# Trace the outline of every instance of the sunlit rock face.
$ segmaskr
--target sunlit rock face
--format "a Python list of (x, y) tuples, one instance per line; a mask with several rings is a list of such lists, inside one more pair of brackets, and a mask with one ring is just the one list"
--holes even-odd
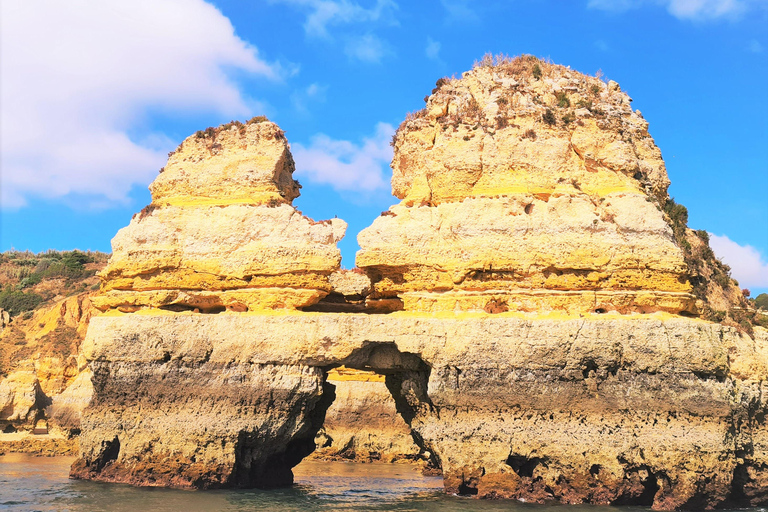
[[(103, 275), (103, 292), (93, 302), (107, 312), (92, 319), (82, 349), (93, 375), (93, 399), (82, 415), (81, 454), (72, 469), (72, 477), (147, 485), (195, 488), (277, 486), (292, 483), (292, 467), (313, 451), (324, 421), (351, 445), (373, 452), (384, 443), (356, 444), (363, 434), (360, 419), (387, 435), (406, 424), (422, 458), (442, 472), (447, 493), (540, 502), (644, 505), (666, 510), (767, 504), (768, 489), (768, 331), (757, 327), (751, 333), (697, 318), (684, 252), (663, 209), (669, 180), (644, 122), (617, 86), (530, 58), (478, 66), (461, 79), (441, 83), (420, 115), (409, 117), (395, 139), (393, 190), (403, 200), (359, 235), (358, 270), (336, 273), (341, 222), (312, 223), (288, 204), (295, 190), (283, 176), (290, 161), (282, 134), (265, 122), (223, 127), (186, 140), (153, 187), (153, 205), (114, 238), (115, 257)], [(243, 146), (262, 129), (269, 156), (265, 174), (245, 173)], [(229, 161), (233, 167), (212, 165), (211, 176), (234, 185), (204, 191), (206, 165), (192, 166), (202, 154), (212, 162)], [(393, 408), (403, 420), (383, 429)], [(342, 379), (372, 374), (370, 383)]]
[(661, 208), (666, 201), (669, 182), (661, 154), (647, 130), (649, 124), (630, 105), (631, 99), (614, 84), (530, 57), (479, 66), (456, 79), (440, 79), (424, 110), (408, 116), (394, 138), (392, 190), (401, 201), (359, 234), (358, 266), (366, 270), (374, 282), (374, 300), (400, 300), (394, 306), (413, 311), (566, 311), (574, 314), (597, 310), (626, 312), (695, 312), (695, 301), (686, 274), (687, 266)]
[(336, 242), (343, 237), (347, 224), (339, 219), (317, 222), (302, 215), (290, 202), (299, 195), (299, 184), (292, 179), (294, 165), (284, 133), (273, 123), (256, 118), (246, 124), (234, 123), (189, 136), (170, 157), (167, 165), (151, 186), (153, 202), (133, 218), (129, 226), (119, 231), (113, 240), (113, 255), (102, 275), (104, 293), (93, 301), (98, 308), (132, 311), (148, 307), (156, 308), (248, 311), (262, 309), (297, 308), (315, 303), (331, 290), (327, 277), (339, 267), (341, 257)]

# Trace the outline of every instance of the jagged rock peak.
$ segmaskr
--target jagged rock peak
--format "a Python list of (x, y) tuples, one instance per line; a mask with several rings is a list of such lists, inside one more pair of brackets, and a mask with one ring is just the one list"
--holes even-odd
[(93, 299), (97, 308), (132, 312), (145, 307), (210, 312), (228, 310), (236, 312), (282, 308), (299, 308), (316, 303), (331, 290), (328, 276), (339, 268), (341, 257), (336, 244), (344, 235), (347, 225), (341, 218), (317, 222), (302, 215), (290, 202), (298, 195), (299, 184), (292, 179), (294, 164), (285, 135), (277, 125), (262, 118), (255, 118), (245, 124), (234, 122), (190, 136), (171, 154), (164, 170), (150, 186), (153, 202), (133, 218), (129, 226), (120, 230), (112, 242), (113, 254), (102, 274), (102, 294)]
[(426, 311), (547, 311), (645, 313), (657, 311), (696, 313), (696, 307), (683, 254), (662, 209), (667, 200), (668, 179), (661, 154), (647, 130), (649, 124), (630, 105), (631, 100), (618, 86), (530, 56), (485, 58), (459, 79), (439, 79), (423, 110), (407, 116), (394, 137), (392, 193), (401, 200), (359, 235), (357, 265), (370, 274), (375, 288), (370, 300), (388, 301), (395, 308)]
[(234, 121), (218, 127), (199, 131), (185, 139), (177, 149), (169, 155), (168, 163), (150, 187), (153, 198), (152, 204), (157, 206), (195, 204), (275, 204), (284, 202), (291, 203), (299, 194), (300, 184), (292, 178), (295, 166), (284, 131), (261, 115), (244, 123)]

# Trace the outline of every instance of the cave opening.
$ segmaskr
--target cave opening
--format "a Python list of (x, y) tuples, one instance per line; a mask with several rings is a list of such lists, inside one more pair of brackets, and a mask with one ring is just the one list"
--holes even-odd
[(391, 342), (367, 342), (343, 360), (323, 368), (325, 380), (323, 397), (315, 408), (313, 425), (305, 440), (305, 457), (309, 460), (341, 460), (362, 462), (411, 460), (422, 464), (426, 474), (436, 475), (440, 473), (440, 461), (414, 428), (419, 416), (432, 413), (434, 408), (427, 391), (431, 368), (416, 354), (401, 351)]

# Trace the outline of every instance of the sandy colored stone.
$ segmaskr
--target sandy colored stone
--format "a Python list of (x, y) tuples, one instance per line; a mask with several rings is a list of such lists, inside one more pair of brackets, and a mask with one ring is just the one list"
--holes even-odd
[[(668, 180), (660, 152), (647, 132), (648, 124), (617, 85), (527, 57), (491, 65), (485, 61), (459, 79), (441, 80), (423, 112), (409, 115), (394, 139), (392, 192), (401, 200), (359, 235), (358, 263), (373, 284), (339, 269), (336, 243), (346, 226), (340, 221), (313, 223), (292, 209), (288, 145), (272, 124), (226, 126), (187, 138), (153, 187), (153, 203), (116, 236), (101, 295), (93, 303), (106, 313), (93, 318), (81, 350), (92, 372), (93, 398), (81, 414), (80, 456), (71, 469), (71, 477), (141, 485), (192, 488), (271, 487), (293, 483), (292, 468), (320, 442), (336, 454), (370, 458), (408, 449), (443, 474), (446, 492), (525, 501), (649, 506), (661, 510), (767, 505), (768, 330), (757, 327), (751, 332), (695, 318), (708, 295), (694, 296), (689, 265), (705, 248), (684, 249), (685, 226), (666, 213)], [(419, 450), (400, 444), (407, 429)], [(716, 299), (729, 304), (731, 289)], [(393, 408), (402, 421), (391, 421)]]
[(25, 423), (34, 422), (38, 404), (42, 394), (36, 372), (28, 366), (9, 373), (0, 383), (0, 419)]
[[(451, 310), (478, 311), (503, 301), (509, 310), (564, 310), (571, 313), (613, 309), (623, 313), (663, 311), (697, 313), (682, 252), (660, 207), (666, 203), (669, 182), (660, 152), (647, 131), (648, 123), (630, 107), (630, 98), (618, 89), (607, 88), (601, 81), (566, 68), (534, 60), (520, 60), (497, 66), (479, 66), (456, 79), (444, 79), (428, 99), (424, 110), (408, 117), (398, 130), (394, 140), (392, 191), (401, 201), (359, 234), (358, 266), (366, 270), (374, 282), (373, 299), (401, 299), (406, 310), (421, 311)], [(569, 290), (568, 300), (559, 294), (548, 305), (545, 293), (535, 302), (519, 299), (523, 294)], [(578, 120), (563, 121), (579, 105), (590, 105)], [(534, 64), (543, 68), (544, 76), (537, 80), (529, 71)], [(425, 293), (451, 294), (450, 300), (434, 297), (422, 300)], [(605, 300), (595, 300), (595, 294), (604, 294)], [(554, 123), (544, 121), (550, 114)], [(613, 291), (620, 300), (611, 300)]]
[(150, 186), (154, 205), (183, 205), (209, 202), (213, 204), (260, 204), (272, 201), (289, 203), (300, 195), (298, 183), (292, 177), (295, 166), (283, 131), (275, 124), (263, 119), (255, 118), (244, 125), (231, 123), (217, 128), (199, 132), (189, 137), (171, 154), (163, 171)]
[[(727, 500), (735, 484), (752, 492), (760, 504), (764, 472), (765, 403), (756, 398), (768, 375), (768, 332), (758, 328), (754, 339), (718, 324), (666, 315), (596, 315), (544, 318), (513, 313), (424, 315), (404, 312), (387, 315), (296, 313), (202, 315), (190, 313), (149, 313), (112, 314), (95, 317), (83, 348), (94, 369), (95, 400), (84, 412), (81, 461), (73, 471), (75, 476), (152, 485), (211, 486), (244, 484), (234, 480), (240, 459), (256, 461), (227, 442), (213, 450), (207, 439), (259, 438), (258, 450), (292, 453), (290, 435), (299, 421), (299, 440), (321, 427), (317, 414), (329, 414), (323, 403), (322, 370), (340, 365), (380, 373), (423, 450), (444, 473), (447, 491), (540, 501), (653, 504), (656, 508), (671, 509), (693, 502), (712, 507)], [(199, 481), (146, 480), (136, 468), (147, 463), (146, 449), (151, 445), (151, 454), (180, 453), (204, 466)], [(274, 474), (286, 474), (289, 458), (266, 456)], [(118, 438), (121, 449), (105, 462), (104, 443)], [(313, 376), (310, 385), (290, 384), (291, 393), (279, 390), (299, 375)], [(266, 392), (272, 396), (273, 409), (238, 405), (263, 400)], [(185, 475), (190, 463), (175, 463), (172, 473)], [(266, 370), (270, 378), (260, 384), (248, 382)], [(302, 403), (302, 413), (284, 414)], [(205, 435), (196, 429), (199, 424), (209, 425)], [(734, 474), (752, 475), (736, 483)], [(749, 454), (740, 446), (757, 446)], [(256, 479), (250, 485), (272, 485)]]
[(45, 410), (46, 415), (53, 425), (67, 429), (79, 429), (81, 421), (82, 412), (90, 402), (93, 396), (92, 373), (87, 367), (60, 393), (51, 397), (51, 404)]
[(145, 307), (196, 308), (203, 311), (226, 309), (237, 311), (282, 308), (294, 309), (314, 304), (330, 291), (328, 276), (339, 268), (341, 257), (336, 244), (344, 235), (346, 223), (339, 219), (316, 222), (304, 216), (290, 204), (298, 194), (298, 183), (290, 176), (295, 167), (284, 134), (273, 122), (261, 121), (209, 130), (187, 138), (169, 158), (168, 165), (150, 186), (153, 202), (133, 218), (129, 226), (119, 231), (112, 242), (113, 254), (102, 274), (102, 293), (92, 300), (100, 310), (117, 309), (127, 311)]

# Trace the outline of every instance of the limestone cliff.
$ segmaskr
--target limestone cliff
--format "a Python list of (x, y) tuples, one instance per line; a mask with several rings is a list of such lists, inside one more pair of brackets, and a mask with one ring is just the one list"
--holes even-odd
[[(0, 255), (0, 281), (4, 285), (2, 305), (9, 308), (9, 314), (0, 333), (0, 431), (31, 431), (38, 419), (46, 420), (49, 430), (68, 436), (78, 432), (81, 411), (89, 401), (92, 390), (87, 362), (79, 350), (91, 317), (96, 311), (91, 304), (90, 297), (99, 285), (94, 273), (106, 264), (107, 254), (75, 251), (35, 253), (10, 251)], [(35, 448), (33, 440), (16, 443), (16, 447), (8, 448), (6, 436), (0, 436), (1, 449)]]
[[(332, 274), (338, 264), (333, 225), (287, 230), (283, 215), (270, 215), (268, 202), (283, 191), (282, 211), (301, 225), (306, 222), (287, 203), (294, 190), (286, 180), (273, 179), (262, 200), (225, 187), (202, 193), (210, 162), (235, 160), (245, 142), (229, 144), (269, 125), (235, 125), (187, 139), (157, 183), (152, 208), (119, 234), (98, 305), (108, 311), (92, 319), (83, 348), (93, 374), (94, 398), (83, 414), (80, 459), (72, 466), (72, 477), (147, 485), (200, 488), (285, 486), (293, 481), (291, 468), (312, 452), (324, 425), (355, 450), (378, 452), (379, 438), (366, 438), (361, 424), (370, 422), (372, 435), (393, 407), (409, 430), (421, 456), (442, 472), (448, 493), (544, 502), (644, 505), (666, 510), (768, 504), (768, 331), (756, 326), (751, 333), (696, 317), (714, 291), (692, 280), (695, 251), (685, 249), (669, 209), (664, 164), (642, 118), (617, 86), (527, 57), (481, 64), (458, 80), (440, 81), (424, 112), (408, 118), (395, 138), (393, 189), (401, 201), (359, 235), (358, 263), (373, 285), (354, 272)], [(380, 395), (387, 389), (392, 401), (377, 400), (352, 422), (362, 388), (343, 377), (369, 375)], [(256, 154), (271, 154), (269, 176), (291, 159), (253, 147)], [(179, 185), (187, 179), (186, 157), (199, 163), (195, 185)], [(275, 126), (258, 144), (285, 144)], [(258, 218), (259, 236), (240, 236)], [(372, 285), (368, 308), (359, 305)], [(229, 175), (211, 163), (211, 175)], [(267, 259), (261, 249), (278, 246)]]
[(424, 110), (411, 115), (400, 127), (394, 139), (392, 190), (401, 201), (360, 234), (357, 264), (373, 278), (376, 300), (399, 299), (407, 311), (457, 310), (565, 311), (575, 313), (594, 311), (696, 313), (696, 305), (684, 258), (661, 207), (666, 203), (669, 182), (661, 154), (648, 132), (648, 123), (630, 105), (631, 99), (614, 84), (530, 57), (482, 63), (458, 79), (440, 79)]
[(274, 124), (262, 118), (254, 118), (246, 124), (232, 123), (188, 137), (170, 157), (163, 171), (151, 185), (152, 203), (133, 218), (129, 226), (119, 231), (113, 240), (113, 255), (102, 275), (102, 293), (94, 302), (100, 310), (118, 308), (122, 311), (135, 311), (142, 308), (198, 309), (206, 313), (227, 309), (235, 311), (301, 307), (314, 304), (331, 290), (327, 277), (340, 266), (340, 253), (335, 244), (344, 234), (347, 225), (340, 219), (316, 222), (304, 216), (290, 204), (299, 194), (299, 184), (292, 179), (294, 165), (284, 133)]

